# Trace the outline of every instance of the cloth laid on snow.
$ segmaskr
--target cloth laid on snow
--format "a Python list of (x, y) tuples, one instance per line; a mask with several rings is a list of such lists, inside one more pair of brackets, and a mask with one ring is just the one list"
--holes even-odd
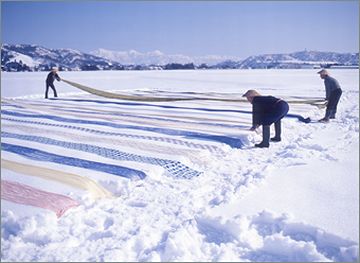
[[(130, 112), (128, 113), (122, 109), (120, 113), (118, 109), (117, 111), (102, 110), (86, 107), (73, 106), (65, 105), (55, 105), (40, 103), (27, 103), (22, 102), (21, 105), (27, 105), (21, 108), (26, 109), (44, 110), (47, 112), (54, 112), (58, 114), (66, 113), (70, 113), (89, 114), (95, 116), (97, 115), (103, 119), (106, 119), (106, 117), (113, 118), (113, 116), (118, 117), (125, 117), (141, 119), (157, 121), (170, 122), (176, 122), (176, 125), (180, 123), (186, 125), (208, 126), (225, 128), (246, 129), (248, 128), (249, 122), (238, 118), (232, 122), (236, 122), (236, 124), (224, 124), (218, 122), (223, 122), (226, 120), (217, 119), (211, 120), (214, 122), (204, 122), (205, 118), (201, 117), (187, 116), (186, 119), (193, 119), (197, 121), (189, 121), (174, 119), (174, 117), (180, 117), (185, 118), (182, 116), (175, 116), (168, 114), (157, 117), (162, 115), (151, 113), (152, 114), (147, 114), (143, 112), (136, 114)], [(16, 105), (20, 105), (19, 103), (6, 105), (9, 106)], [(243, 123), (240, 125), (237, 123)]]
[(243, 146), (243, 142), (238, 138), (231, 137), (227, 136), (208, 134), (197, 132), (185, 131), (165, 128), (161, 128), (144, 126), (140, 126), (120, 124), (109, 122), (100, 121), (84, 120), (68, 118), (45, 114), (38, 114), (34, 113), (30, 114), (26, 114), (18, 112), (5, 110), (1, 110), (1, 113), (7, 115), (19, 117), (38, 118), (54, 120), (55, 121), (71, 123), (89, 124), (105, 126), (116, 128), (128, 129), (132, 129), (152, 132), (175, 136), (183, 136), (189, 138), (199, 139), (218, 142), (224, 143), (234, 148), (240, 148)]
[(56, 107), (52, 109), (49, 106), (44, 109), (41, 107), (29, 105), (28, 108), (38, 112), (41, 110), (42, 113), (45, 109), (46, 113), (50, 113), (56, 116), (60, 115), (64, 117), (75, 117), (79, 119), (93, 119), (97, 120), (100, 119), (111, 122), (125, 122), (138, 125), (149, 125), (157, 127), (170, 128), (174, 128), (187, 131), (191, 130), (195, 132), (208, 132), (209, 130), (215, 133), (227, 133), (234, 134), (240, 130), (248, 131), (247, 126), (243, 125), (235, 125), (209, 124), (196, 122), (187, 122), (176, 120), (152, 117), (148, 117), (140, 115), (117, 113), (109, 114), (111, 113), (104, 113), (93, 111), (90, 112), (81, 110), (68, 110), (62, 109), (60, 110)]
[[(126, 114), (118, 113), (110, 114), (95, 112), (94, 111), (88, 112), (80, 110), (62, 110), (60, 111), (56, 108), (54, 109), (46, 108), (46, 113), (50, 113), (56, 116), (60, 115), (64, 117), (75, 117), (79, 119), (92, 119), (96, 120), (100, 119), (111, 122), (124, 122), (133, 124), (138, 125), (149, 125), (157, 127), (184, 130), (188, 132), (190, 130), (194, 132), (202, 132), (206, 133), (210, 131), (214, 133), (218, 133), (233, 134), (241, 130), (248, 131), (248, 126), (242, 125), (229, 125), (215, 124), (215, 125), (203, 123), (195, 122), (187, 122), (176, 120), (156, 118), (154, 117), (148, 117), (140, 115)], [(35, 106), (29, 106), (28, 108), (39, 112), (39, 107)]]
[[(225, 126), (236, 128), (234, 127), (244, 128), (246, 124), (250, 124), (246, 116), (237, 116), (236, 120), (232, 117), (233, 118), (223, 118), (211, 115), (204, 116), (203, 114), (194, 114), (190, 112), (186, 113), (182, 112), (180, 113), (176, 111), (166, 111), (166, 113), (157, 111), (156, 112), (156, 108), (153, 112), (151, 109), (134, 113), (140, 115), (143, 117), (154, 119), (162, 119), (181, 120), (183, 123), (188, 122), (195, 122), (201, 124), (211, 125), (216, 126), (220, 126), (227, 125)], [(129, 108), (128, 109), (124, 108), (113, 107), (112, 109), (101, 109), (101, 107), (85, 106), (85, 105), (80, 107), (76, 104), (61, 103), (63, 100), (51, 100), (50, 103), (43, 102), (39, 103), (33, 102), (21, 101), (21, 104), (17, 102), (7, 103), (6, 106), (25, 109), (24, 104), (28, 109), (31, 106), (38, 106), (50, 108), (59, 110), (64, 111), (74, 111), (72, 112), (82, 111), (83, 112), (88, 111), (88, 113), (93, 112), (97, 112), (98, 114), (111, 115), (116, 115), (127, 116), (134, 115), (133, 109)], [(239, 123), (243, 123), (243, 125), (238, 125)], [(118, 113), (121, 111), (123, 113)]]
[(42, 208), (50, 210), (56, 213), (57, 217), (61, 217), (67, 210), (73, 207), (80, 205), (79, 202), (69, 197), (63, 195), (47, 192), (21, 183), (4, 180), (1, 180), (1, 199), (20, 204), (24, 205), (28, 205)]
[(28, 176), (32, 176), (54, 181), (77, 188), (85, 190), (89, 192), (93, 198), (108, 198), (114, 195), (89, 178), (70, 173), (63, 172), (51, 169), (21, 163), (3, 159), (1, 159), (1, 168), (9, 170)]
[(197, 150), (176, 148), (174, 147), (167, 147), (149, 142), (145, 143), (143, 141), (133, 140), (118, 138), (110, 138), (103, 136), (90, 136), (89, 134), (83, 135), (76, 133), (71, 133), (63, 131), (56, 130), (52, 130), (44, 129), (39, 127), (23, 125), (11, 125), (4, 123), (2, 125), (3, 131), (7, 130), (16, 131), (16, 130), (26, 134), (47, 135), (51, 132), (51, 135), (55, 135), (64, 138), (70, 138), (74, 141), (79, 142), (91, 142), (104, 143), (108, 145), (116, 146), (121, 147), (127, 147), (132, 149), (136, 149), (150, 154), (155, 153), (163, 154), (172, 158), (178, 158), (187, 157), (191, 162), (200, 163), (204, 161), (199, 155), (199, 151)]
[[(86, 102), (93, 102), (101, 104), (113, 104), (117, 105), (138, 106), (142, 106), (157, 107), (169, 109), (194, 110), (209, 112), (218, 112), (237, 113), (252, 114), (252, 111), (240, 110), (219, 109), (205, 108), (194, 108), (184, 107), (165, 105), (161, 105), (142, 103), (125, 102), (103, 101), (98, 100), (80, 99), (60, 99), (62, 101)], [(308, 123), (307, 119), (302, 116), (298, 114), (290, 114), (288, 113), (285, 117), (291, 118), (295, 118), (302, 122)], [(320, 107), (326, 107), (322, 103)]]
[(115, 160), (131, 161), (150, 164), (157, 165), (163, 167), (168, 173), (176, 178), (186, 178), (188, 179), (199, 175), (202, 173), (190, 168), (183, 164), (178, 161), (174, 161), (170, 160), (138, 155), (124, 152), (118, 150), (81, 143), (77, 143), (62, 141), (44, 137), (17, 134), (5, 132), (1, 132), (1, 138), (13, 138), (21, 140), (25, 140), (44, 144), (57, 146), (65, 148), (72, 149), (85, 152), (90, 153), (107, 158)]
[(144, 172), (137, 170), (124, 167), (117, 165), (107, 164), (99, 162), (90, 161), (82, 159), (60, 155), (28, 147), (7, 143), (1, 142), (1, 150), (17, 154), (33, 160), (39, 161), (43, 161), (52, 162), (60, 164), (88, 169), (96, 171), (103, 172), (127, 178), (131, 179), (136, 178), (144, 179), (147, 176)]
[(200, 150), (207, 150), (212, 153), (223, 156), (227, 154), (220, 148), (216, 146), (212, 145), (200, 144), (191, 142), (186, 140), (182, 140), (165, 137), (155, 136), (150, 136), (131, 134), (126, 133), (110, 132), (101, 130), (93, 129), (71, 125), (59, 124), (50, 123), (42, 121), (34, 121), (4, 117), (2, 115), (2, 120), (4, 120), (19, 123), (52, 127), (64, 128), (98, 135), (112, 136), (119, 137), (135, 139), (146, 140), (165, 143), (174, 144), (183, 147)]

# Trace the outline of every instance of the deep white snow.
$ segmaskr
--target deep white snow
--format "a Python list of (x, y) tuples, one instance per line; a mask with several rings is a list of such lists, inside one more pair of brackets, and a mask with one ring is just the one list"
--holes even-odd
[[(46, 179), (2, 167), (0, 179), (24, 184), (44, 191), (69, 197), (77, 201), (81, 205), (68, 209), (59, 219), (52, 210), (1, 200), (1, 261), (358, 261), (359, 221), (359, 70), (338, 69), (329, 71), (339, 82), (343, 90), (336, 119), (327, 124), (314, 122), (306, 124), (295, 118), (286, 118), (282, 121), (283, 139), (281, 143), (272, 143), (269, 149), (257, 149), (252, 146), (261, 140), (260, 132), (250, 132), (251, 120), (250, 103), (202, 100), (167, 102), (138, 102), (103, 98), (85, 93), (63, 82), (54, 82), (60, 98), (53, 100), (43, 100), (44, 95), (46, 72), (28, 73), (2, 73), (1, 80), (2, 103), (2, 159), (36, 167), (35, 174), (44, 168), (71, 176), (93, 180), (95, 184), (111, 193), (113, 197), (94, 199), (89, 191), (61, 182), (59, 178)], [(58, 72), (61, 77), (90, 87), (129, 95), (134, 94), (145, 96), (239, 98), (247, 89), (255, 89), (265, 95), (274, 95), (290, 101), (296, 96), (310, 98), (323, 98), (325, 94), (324, 85), (315, 69), (303, 70), (244, 70), (168, 71)], [(317, 120), (323, 117), (324, 109), (304, 104), (290, 104), (290, 114), (297, 114)], [(85, 161), (131, 169), (117, 175), (82, 165)], [(64, 162), (70, 157), (79, 161), (70, 164)], [(234, 142), (242, 142), (242, 148), (234, 148)], [(19, 149), (32, 149), (26, 156)], [(63, 156), (55, 161), (50, 154)], [(13, 152), (5, 145), (13, 145)], [(143, 180), (138, 174), (146, 174)]]

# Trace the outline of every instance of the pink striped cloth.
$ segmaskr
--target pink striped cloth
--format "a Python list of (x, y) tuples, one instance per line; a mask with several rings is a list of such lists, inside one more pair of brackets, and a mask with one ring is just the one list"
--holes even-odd
[(57, 217), (61, 217), (68, 209), (78, 206), (80, 204), (75, 200), (63, 195), (47, 192), (30, 186), (15, 182), (5, 180), (1, 180), (1, 199), (20, 204), (33, 206), (51, 210), (56, 213)]

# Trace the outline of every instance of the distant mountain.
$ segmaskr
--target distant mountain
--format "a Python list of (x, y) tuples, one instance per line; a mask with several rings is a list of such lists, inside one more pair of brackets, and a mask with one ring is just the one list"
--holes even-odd
[(94, 70), (115, 69), (122, 68), (120, 64), (101, 57), (96, 56), (71, 49), (50, 49), (35, 45), (13, 45), (3, 44), (1, 50), (1, 68), (5, 71), (41, 71), (48, 70), (55, 65), (63, 70)]
[(169, 55), (165, 54), (158, 50), (150, 52), (142, 53), (135, 50), (125, 51), (114, 51), (103, 49), (99, 49), (89, 53), (94, 55), (118, 62), (122, 64), (148, 65), (164, 65), (174, 63), (187, 64), (192, 63), (196, 65), (205, 64), (212, 66), (218, 63), (222, 62), (226, 60), (238, 60), (240, 59), (235, 57), (221, 56), (210, 55), (208, 56), (198, 56), (192, 57), (184, 55), (178, 54)]
[(355, 67), (359, 65), (359, 53), (339, 53), (331, 52), (309, 51), (302, 51), (288, 54), (273, 54), (254, 56), (249, 57), (240, 63), (238, 68), (242, 69), (261, 68), (312, 68), (316, 67), (353, 66)]
[(250, 69), (273, 68), (301, 68), (332, 67), (336, 66), (341, 67), (358, 67), (359, 63), (359, 53), (341, 53), (329, 52), (307, 51), (296, 52), (288, 54), (273, 54), (253, 56), (241, 61), (240, 59), (234, 57), (218, 56), (205, 56), (193, 57), (182, 55), (167, 55), (158, 50), (146, 53), (142, 53), (134, 50), (128, 51), (112, 51), (104, 49), (99, 49), (89, 54), (71, 49), (50, 49), (35, 45), (15, 45), (3, 44), (1, 50), (1, 71), (46, 71), (51, 69), (54, 65), (64, 71), (83, 70), (152, 70), (195, 69)]

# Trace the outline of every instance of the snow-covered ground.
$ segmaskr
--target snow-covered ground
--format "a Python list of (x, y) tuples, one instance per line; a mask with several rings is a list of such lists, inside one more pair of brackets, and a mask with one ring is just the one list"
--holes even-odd
[[(296, 114), (318, 120), (324, 116), (324, 110), (308, 104), (290, 103), (290, 116), (283, 119), (283, 140), (279, 143), (272, 143), (269, 149), (257, 149), (252, 146), (261, 140), (260, 133), (248, 131), (251, 124), (251, 105), (246, 102), (229, 102), (218, 100), (198, 100), (162, 102), (131, 101), (108, 99), (84, 93), (63, 82), (55, 82), (59, 99), (43, 100), (46, 72), (30, 73), (1, 73), (2, 113), (2, 141), (1, 257), (1, 261), (358, 261), (359, 223), (359, 70), (339, 70), (329, 70), (339, 82), (343, 90), (336, 119), (327, 124), (314, 122), (307, 124), (299, 121)], [(220, 99), (242, 99), (241, 95), (248, 89), (257, 89), (261, 94), (282, 97), (290, 102), (307, 98), (323, 98), (325, 94), (323, 82), (314, 70), (209, 70), (205, 71), (59, 72), (62, 78), (98, 89), (129, 95), (168, 97), (203, 97)]]

